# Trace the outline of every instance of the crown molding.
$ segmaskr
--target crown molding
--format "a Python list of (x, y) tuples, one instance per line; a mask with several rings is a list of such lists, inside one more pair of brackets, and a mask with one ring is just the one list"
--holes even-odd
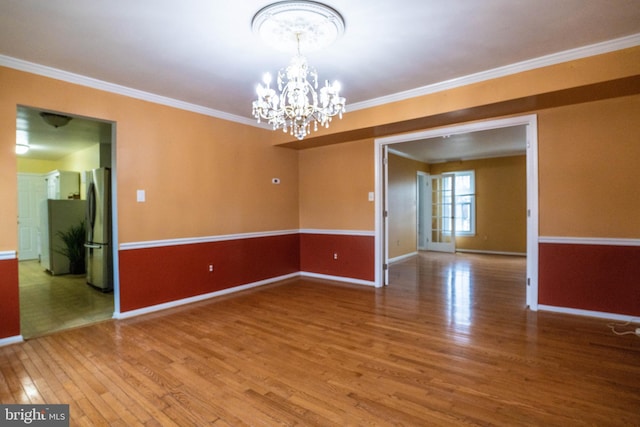
[(347, 105), (349, 112), (373, 107), (456, 88), (472, 84), (519, 73), (571, 61), (633, 47), (640, 45), (640, 33), (633, 35), (556, 53), (469, 75), (385, 96)]
[(255, 125), (255, 121), (245, 117), (235, 115), (218, 110), (151, 93), (73, 73), (66, 71), (42, 65), (7, 56), (0, 54), (0, 66), (4, 66), (10, 68), (83, 86), (154, 103), (201, 114), (246, 125)]
[[(348, 105), (348, 111), (354, 111), (434, 93), (505, 76), (570, 61), (624, 49), (640, 45), (640, 33), (624, 37), (540, 57), (501, 67), (449, 80)], [(108, 82), (0, 54), (0, 66), (6, 67), (63, 81), (159, 104), (259, 128), (266, 128), (265, 124), (259, 124), (253, 119), (151, 93)]]

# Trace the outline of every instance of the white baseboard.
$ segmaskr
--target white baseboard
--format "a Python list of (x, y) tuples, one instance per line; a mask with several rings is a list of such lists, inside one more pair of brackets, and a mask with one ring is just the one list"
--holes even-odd
[[(465, 249), (457, 249), (456, 247), (456, 252), (463, 253), (469, 253), (484, 254), (495, 255), (518, 256), (526, 257), (528, 253), (524, 252), (518, 252), (496, 251), (481, 250)], [(409, 254), (403, 255), (395, 258), (389, 259), (389, 263), (397, 262), (402, 260), (419, 254), (419, 252), (415, 252)], [(419, 251), (427, 252), (427, 249), (420, 249)]]
[(589, 317), (620, 321), (627, 322), (627, 321), (631, 322), (638, 318), (637, 316), (625, 315), (613, 313), (601, 312), (586, 310), (572, 308), (552, 306), (539, 304), (538, 306), (538, 310), (545, 311)]
[(17, 336), (9, 337), (0, 339), (0, 347), (23, 342), (24, 340), (21, 334)]
[(348, 283), (375, 287), (375, 282), (345, 277), (328, 275), (306, 272), (300, 272), (300, 276), (327, 280), (344, 282)]
[(481, 250), (463, 249), (456, 249), (456, 252), (465, 253), (471, 253), (484, 254), (495, 255), (518, 256), (522, 256), (526, 257), (527, 253), (518, 252), (496, 251)]
[(303, 272), (299, 272), (268, 279), (261, 281), (200, 295), (138, 309), (119, 313), (115, 312), (113, 316), (114, 319), (125, 319), (155, 312), (217, 297), (257, 287), (284, 280), (301, 276), (317, 278), (327, 280), (339, 281), (362, 285), (375, 286), (374, 282), (366, 281), (357, 279)]
[[(369, 286), (375, 286), (375, 282), (337, 276), (324, 275), (320, 274), (304, 272), (297, 272), (256, 282), (222, 290), (164, 303), (125, 312), (113, 312), (113, 319), (122, 320), (176, 307), (217, 297), (250, 289), (280, 281), (302, 276), (334, 281), (338, 281)], [(23, 336), (17, 336), (0, 339), (0, 347), (7, 345), (23, 342)]]
[(418, 253), (417, 251), (411, 253), (402, 255), (397, 257), (392, 258), (388, 260), (388, 263), (393, 263), (401, 261), (405, 259), (413, 257), (419, 254)]
[(299, 272), (264, 280), (209, 293), (186, 298), (143, 308), (119, 313), (114, 313), (113, 318), (116, 319), (125, 319), (142, 315), (158, 311), (176, 307), (213, 298), (253, 288), (299, 276)]

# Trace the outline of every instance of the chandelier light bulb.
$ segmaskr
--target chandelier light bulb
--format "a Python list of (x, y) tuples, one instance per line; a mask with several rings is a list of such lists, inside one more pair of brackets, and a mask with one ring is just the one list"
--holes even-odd
[(253, 31), (269, 44), (287, 50), (295, 48), (295, 53), (287, 67), (280, 70), (277, 75), (277, 86), (278, 92), (270, 87), (271, 77), (267, 72), (263, 78), (264, 86), (259, 84), (257, 88), (258, 99), (252, 102), (252, 113), (259, 123), (263, 120), (267, 121), (275, 130), (280, 128), (301, 140), (313, 130), (317, 131), (318, 125), (327, 128), (333, 117), (337, 115), (340, 119), (345, 109), (345, 98), (339, 95), (342, 86), (336, 80), (331, 85), (327, 79), (318, 94), (318, 72), (308, 65), (306, 58), (300, 54), (301, 48), (312, 50), (325, 47), (339, 37), (344, 32), (344, 20), (337, 11), (325, 5), (312, 1), (279, 1), (260, 10), (253, 18), (252, 25)]
[(265, 74), (263, 80), (266, 86), (258, 85), (258, 99), (253, 102), (253, 114), (259, 124), (263, 118), (276, 130), (280, 128), (301, 140), (311, 132), (311, 124), (316, 132), (319, 125), (327, 129), (332, 118), (337, 115), (341, 118), (345, 108), (345, 98), (339, 96), (340, 83), (336, 81), (332, 84), (325, 80), (325, 85), (320, 89), (320, 93), (316, 93), (317, 85), (317, 72), (308, 66), (306, 59), (299, 55), (295, 55), (287, 68), (278, 72), (278, 88), (280, 92), (279, 97), (273, 89), (269, 88), (270, 74)]

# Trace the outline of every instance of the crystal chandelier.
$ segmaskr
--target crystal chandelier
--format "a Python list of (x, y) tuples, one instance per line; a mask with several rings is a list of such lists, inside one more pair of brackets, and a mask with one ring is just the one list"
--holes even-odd
[(344, 30), (344, 21), (336, 11), (322, 4), (308, 1), (284, 1), (265, 7), (256, 14), (252, 24), (254, 31), (270, 44), (278, 48), (288, 50), (294, 42), (296, 53), (289, 65), (277, 73), (277, 91), (271, 87), (271, 75), (267, 73), (263, 79), (264, 85), (258, 84), (257, 89), (258, 99), (253, 102), (253, 115), (259, 123), (265, 119), (275, 130), (280, 128), (301, 140), (313, 130), (317, 131), (319, 125), (328, 128), (329, 124), (334, 116), (341, 118), (345, 108), (345, 98), (339, 95), (340, 87), (338, 81), (331, 84), (326, 80), (323, 87), (318, 91), (318, 72), (309, 66), (305, 57), (300, 54), (301, 45), (310, 50), (326, 46), (335, 40)]

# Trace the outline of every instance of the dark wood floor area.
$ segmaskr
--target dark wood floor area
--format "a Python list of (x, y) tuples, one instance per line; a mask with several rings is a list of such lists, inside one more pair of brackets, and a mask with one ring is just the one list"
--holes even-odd
[(297, 279), (129, 320), (111, 320), (0, 348), (0, 403), (69, 403), (72, 425), (152, 426), (393, 425), (415, 426), (438, 425), (602, 425), (640, 425), (640, 339), (634, 335), (614, 336), (605, 320), (529, 311), (525, 307), (525, 259), (514, 257), (425, 253), (392, 266), (390, 287), (379, 289), (304, 279)]

